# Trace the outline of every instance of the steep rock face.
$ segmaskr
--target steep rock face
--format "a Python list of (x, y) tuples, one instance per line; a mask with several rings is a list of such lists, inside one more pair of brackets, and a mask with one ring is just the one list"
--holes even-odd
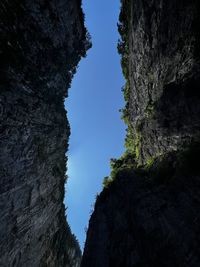
[(76, 240), (66, 222), (65, 215), (65, 208), (63, 203), (66, 162), (65, 154), (67, 149), (68, 139), (70, 132), (64, 107), (64, 100), (77, 64), (89, 46), (80, 0), (52, 0), (48, 1), (42, 0), (29, 0), (13, 1), (3, 0), (0, 4), (0, 72), (1, 76), (0, 91), (0, 145), (1, 151), (0, 162), (0, 267), (17, 266), (24, 267), (31, 266), (35, 267), (42, 266), (79, 266), (81, 254)]
[(172, 267), (170, 266), (178, 267), (187, 266), (198, 267), (200, 263), (200, 219), (198, 212), (200, 205), (200, 176), (175, 176), (168, 184), (156, 181), (152, 182), (149, 175), (141, 175), (129, 170), (125, 170), (118, 173), (116, 179), (109, 188), (103, 191), (97, 200), (95, 207), (95, 211), (91, 218), (87, 238), (82, 264), (83, 267), (134, 267), (138, 266), (147, 267)]
[(200, 108), (199, 41), (199, 16), (200, 6), (198, 1), (132, 0), (123, 0), (119, 28), (123, 39), (118, 48), (122, 54), (122, 66), (127, 82), (124, 91), (127, 103), (124, 113), (125, 120), (128, 124), (128, 134), (126, 140), (126, 145), (128, 149), (126, 154), (114, 164), (114, 169), (103, 191), (97, 199), (94, 211), (91, 217), (81, 267), (166, 267), (200, 266), (200, 253), (199, 249), (200, 237), (200, 223), (198, 213), (200, 207), (199, 188), (200, 184), (199, 153)]
[(200, 101), (199, 84), (200, 80), (199, 47), (200, 42), (199, 35), (199, 17), (200, 5), (198, 1), (153, 1), (138, 0), (129, 2), (130, 13), (128, 39), (129, 55), (128, 62), (130, 90), (128, 104), (128, 111), (130, 124), (133, 129), (133, 138), (137, 137), (138, 162), (143, 163), (152, 157), (158, 156), (169, 151), (175, 150), (180, 146), (187, 144), (200, 135)]

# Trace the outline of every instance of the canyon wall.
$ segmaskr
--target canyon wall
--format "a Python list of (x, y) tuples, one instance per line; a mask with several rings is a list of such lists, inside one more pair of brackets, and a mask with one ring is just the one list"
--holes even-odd
[(128, 126), (125, 144), (127, 150), (119, 160), (112, 160), (112, 171), (110, 177), (106, 178), (103, 191), (97, 198), (94, 210), (90, 220), (81, 267), (196, 267), (200, 266), (200, 170), (199, 166), (200, 144), (200, 56), (199, 52), (200, 42), (199, 27), (200, 23), (200, 6), (199, 1), (151, 0), (122, 0), (121, 14), (119, 20), (119, 31), (122, 36), (118, 48), (122, 56), (122, 69), (127, 82), (123, 90), (126, 102), (123, 112), (123, 118)]
[(90, 45), (87, 32), (84, 26), (84, 18), (81, 7), (81, 0), (1, 0), (0, 5), (0, 129), (0, 146), (1, 150), (0, 159), (0, 267), (29, 267), (58, 266), (79, 267), (81, 255), (79, 246), (66, 221), (65, 214), (65, 208), (63, 203), (66, 166), (66, 153), (70, 131), (64, 107), (64, 99), (67, 95), (67, 91), (79, 60), (86, 52)]
[(137, 136), (137, 155), (139, 162), (144, 163), (150, 158), (159, 156), (169, 151), (173, 151), (190, 143), (198, 138), (200, 134), (200, 123), (199, 119), (200, 111), (200, 99), (199, 84), (200, 80), (199, 59), (200, 49), (199, 51), (200, 37), (199, 31), (200, 19), (199, 13), (200, 9), (199, 1), (142, 1), (130, 1), (130, 7), (128, 31), (128, 63), (129, 97), (127, 105), (128, 115), (128, 119), (133, 130), (133, 136)]

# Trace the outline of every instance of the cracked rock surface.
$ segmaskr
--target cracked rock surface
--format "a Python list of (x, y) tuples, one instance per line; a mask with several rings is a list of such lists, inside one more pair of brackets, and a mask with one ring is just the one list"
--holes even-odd
[(80, 0), (33, 0), (22, 0), (18, 1), (2, 0), (0, 6), (0, 131), (0, 267), (7, 267), (63, 267), (79, 267), (81, 255), (79, 246), (68, 225), (65, 218), (65, 208), (63, 203), (66, 166), (65, 154), (67, 149), (70, 131), (64, 107), (64, 99), (67, 95), (67, 90), (81, 56), (85, 56), (85, 52), (89, 47)]

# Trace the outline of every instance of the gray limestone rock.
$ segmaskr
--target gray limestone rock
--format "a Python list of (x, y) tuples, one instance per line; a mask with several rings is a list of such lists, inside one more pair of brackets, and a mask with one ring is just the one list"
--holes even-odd
[(52, 0), (48, 1), (42, 0), (23, 0), (17, 1), (1, 0), (0, 5), (0, 129), (0, 261), (0, 267), (65, 267), (79, 267), (81, 255), (79, 246), (68, 225), (65, 218), (65, 208), (63, 203), (66, 166), (66, 159), (65, 155), (68, 145), (70, 130), (64, 107), (64, 100), (79, 61), (91, 44), (87, 39), (87, 32), (84, 26), (84, 18), (81, 7), (81, 0)]

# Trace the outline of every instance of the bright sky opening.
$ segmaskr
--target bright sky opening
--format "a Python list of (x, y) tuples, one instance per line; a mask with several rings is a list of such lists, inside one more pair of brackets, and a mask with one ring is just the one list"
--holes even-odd
[(123, 78), (120, 63), (120, 57), (117, 51), (117, 44), (119, 37), (117, 27), (120, 5), (120, 1), (114, 0), (83, 0), (83, 7), (87, 27), (92, 37), (92, 47), (88, 52), (87, 57), (81, 60), (70, 89), (69, 96), (66, 101), (66, 107), (71, 128), (70, 145), (68, 153), (68, 181), (66, 187), (66, 197), (65, 202), (67, 209), (67, 219), (73, 232), (79, 241), (82, 249), (85, 241), (85, 230), (88, 225), (90, 215), (95, 201), (95, 197), (102, 189), (102, 182), (104, 177), (110, 175), (110, 159), (120, 157), (124, 151), (124, 147), (125, 127), (124, 122), (120, 119), (121, 115), (119, 109), (124, 108), (124, 102), (121, 88), (125, 82)]

